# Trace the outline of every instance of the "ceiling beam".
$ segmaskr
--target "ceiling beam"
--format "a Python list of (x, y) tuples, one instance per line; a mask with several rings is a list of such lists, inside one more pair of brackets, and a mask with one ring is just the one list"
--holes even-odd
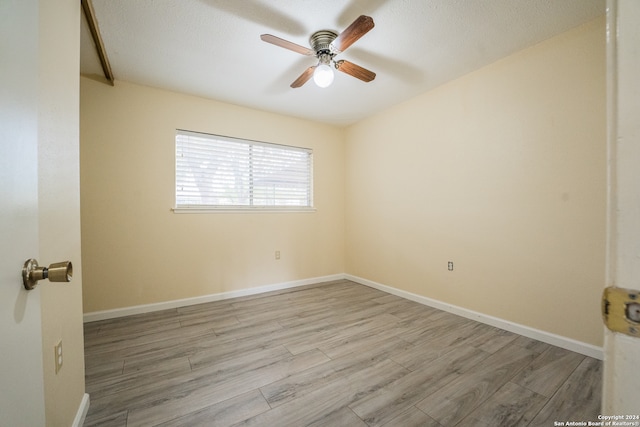
[(98, 23), (95, 17), (95, 14), (91, 0), (81, 0), (81, 4), (95, 45), (105, 77), (111, 85), (114, 85), (114, 77), (99, 30)]

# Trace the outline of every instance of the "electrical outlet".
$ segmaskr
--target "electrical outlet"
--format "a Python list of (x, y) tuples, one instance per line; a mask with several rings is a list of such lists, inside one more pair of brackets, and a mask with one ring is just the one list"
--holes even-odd
[(453, 271), (453, 263), (454, 262), (450, 261), (448, 263), (448, 269), (449, 271)]
[(278, 260), (280, 259), (280, 251), (278, 250), (279, 251), (275, 251), (275, 259)]
[(61, 369), (63, 364), (63, 355), (62, 342), (61, 340), (54, 346), (55, 368), (55, 373), (58, 374), (58, 373)]

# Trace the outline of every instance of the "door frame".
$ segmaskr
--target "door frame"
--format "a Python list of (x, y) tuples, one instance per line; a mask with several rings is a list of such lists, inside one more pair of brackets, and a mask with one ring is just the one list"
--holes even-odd
[[(640, 166), (640, 79), (637, 74), (640, 69), (640, 2), (636, 0), (607, 0), (607, 147), (608, 167), (607, 176), (608, 202), (606, 280), (605, 287), (611, 286), (630, 289), (640, 289)], [(640, 371), (637, 364), (640, 359), (640, 339), (605, 329), (602, 413), (608, 415), (640, 415)]]

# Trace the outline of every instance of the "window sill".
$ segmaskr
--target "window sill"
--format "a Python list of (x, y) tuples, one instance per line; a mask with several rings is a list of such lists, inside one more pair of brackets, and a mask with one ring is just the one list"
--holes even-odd
[(316, 208), (312, 207), (275, 207), (271, 208), (267, 207), (190, 207), (175, 207), (170, 210), (177, 214), (199, 214), (232, 213), (308, 213), (312, 213), (316, 212)]

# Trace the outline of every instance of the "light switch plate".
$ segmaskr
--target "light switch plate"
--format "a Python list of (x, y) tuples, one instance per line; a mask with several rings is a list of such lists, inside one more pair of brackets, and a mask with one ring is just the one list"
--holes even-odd
[(58, 374), (62, 367), (63, 363), (62, 341), (61, 340), (54, 346), (55, 368), (55, 373)]

